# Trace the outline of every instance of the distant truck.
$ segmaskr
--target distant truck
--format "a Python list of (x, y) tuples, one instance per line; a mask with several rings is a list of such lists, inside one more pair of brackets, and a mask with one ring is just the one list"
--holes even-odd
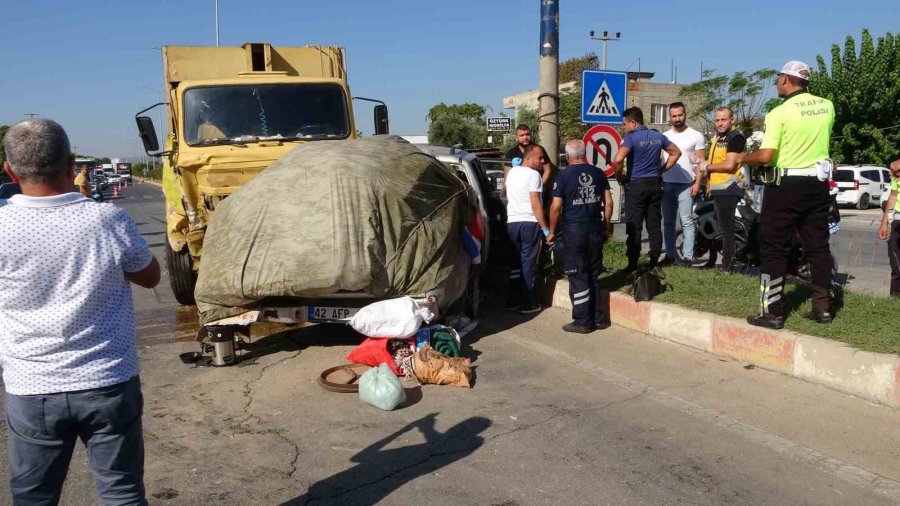
[[(357, 137), (344, 50), (334, 46), (275, 47), (267, 43), (247, 43), (239, 47), (170, 46), (162, 47), (164, 82), (167, 101), (137, 112), (136, 123), (147, 154), (163, 158), (163, 188), (166, 202), (167, 262), (170, 281), (176, 299), (183, 304), (193, 304), (197, 270), (202, 257), (204, 236), (208, 222), (217, 205), (268, 166), (300, 143)], [(146, 113), (157, 106), (164, 106), (167, 114), (164, 145), (161, 151), (153, 120)], [(388, 134), (388, 109), (382, 101), (353, 97), (379, 104), (374, 108), (375, 134)]]

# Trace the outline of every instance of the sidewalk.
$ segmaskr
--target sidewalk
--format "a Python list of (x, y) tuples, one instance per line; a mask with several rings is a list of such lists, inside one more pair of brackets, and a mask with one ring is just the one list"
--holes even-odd
[[(706, 352), (739, 360), (754, 366), (795, 377), (890, 407), (900, 408), (900, 356), (859, 350), (844, 343), (783, 330), (774, 331), (752, 326), (741, 320), (687, 309), (677, 306), (653, 301), (636, 303), (631, 296), (621, 292), (603, 293), (601, 301), (608, 309), (614, 324)], [(571, 309), (568, 281), (559, 279), (544, 292), (555, 308)]]

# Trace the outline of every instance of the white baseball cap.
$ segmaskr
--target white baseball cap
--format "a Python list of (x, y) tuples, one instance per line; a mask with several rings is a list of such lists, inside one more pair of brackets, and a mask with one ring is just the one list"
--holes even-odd
[(806, 63), (794, 60), (786, 63), (778, 74), (789, 75), (803, 80), (807, 82), (810, 78), (811, 73), (810, 68)]

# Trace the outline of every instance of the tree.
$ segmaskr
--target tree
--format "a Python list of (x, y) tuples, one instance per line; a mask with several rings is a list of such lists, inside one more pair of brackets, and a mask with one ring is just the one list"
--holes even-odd
[(599, 66), (598, 56), (594, 53), (589, 53), (580, 57), (575, 57), (564, 61), (559, 64), (559, 73), (558, 82), (565, 83), (576, 81), (581, 82), (583, 70), (597, 70)]
[(846, 36), (843, 51), (836, 43), (831, 46), (831, 68), (826, 67), (824, 56), (817, 55), (818, 72), (812, 74), (810, 82), (810, 92), (833, 101), (835, 112), (835, 123), (831, 146), (831, 156), (837, 161), (850, 164), (869, 163), (884, 165), (888, 159), (900, 149), (900, 38), (890, 32), (874, 41), (868, 29), (863, 29), (860, 40), (860, 49), (857, 55), (855, 38)]
[(430, 122), (428, 133), (430, 143), (436, 145), (444, 145), (449, 146), (460, 144), (465, 148), (479, 148), (488, 147), (486, 121), (487, 108), (478, 104), (471, 103), (457, 104), (446, 104), (441, 102), (430, 109), (426, 117)]
[(5, 162), (6, 160), (5, 148), (3, 144), (3, 140), (9, 127), (8, 125), (0, 125), (0, 163)]
[(748, 135), (757, 128), (762, 115), (777, 104), (768, 99), (776, 71), (769, 69), (761, 69), (751, 73), (740, 71), (729, 77), (716, 74), (714, 69), (706, 69), (700, 81), (685, 86), (680, 93), (685, 102), (691, 103), (688, 108), (690, 117), (699, 121), (706, 132), (713, 132), (713, 118), (715, 109), (722, 106), (729, 106), (735, 111), (737, 127)]

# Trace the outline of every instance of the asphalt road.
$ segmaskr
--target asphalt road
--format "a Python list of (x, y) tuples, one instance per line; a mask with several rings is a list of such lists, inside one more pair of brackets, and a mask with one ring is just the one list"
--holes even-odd
[[(176, 505), (362, 504), (513, 505), (550, 504), (900, 504), (900, 413), (791, 378), (657, 340), (616, 327), (585, 336), (564, 334), (559, 329), (569, 315), (551, 308), (529, 319), (490, 308), (476, 331), (467, 338), (466, 354), (475, 358), (476, 380), (472, 390), (446, 386), (409, 386), (407, 406), (388, 413), (364, 404), (353, 394), (332, 394), (315, 385), (317, 373), (339, 362), (360, 339), (345, 328), (313, 326), (301, 329), (259, 326), (249, 353), (237, 367), (207, 368), (182, 365), (176, 355), (195, 349), (196, 317), (193, 308), (176, 308), (165, 286), (153, 291), (134, 287), (145, 405), (146, 483), (151, 504)], [(150, 244), (163, 247), (161, 195), (154, 187), (140, 185), (126, 189), (117, 204), (130, 211)], [(62, 503), (77, 506), (97, 503), (83, 450), (76, 451)], [(5, 457), (0, 463), (0, 481), (8, 478)], [(0, 504), (11, 503), (5, 488)]]

